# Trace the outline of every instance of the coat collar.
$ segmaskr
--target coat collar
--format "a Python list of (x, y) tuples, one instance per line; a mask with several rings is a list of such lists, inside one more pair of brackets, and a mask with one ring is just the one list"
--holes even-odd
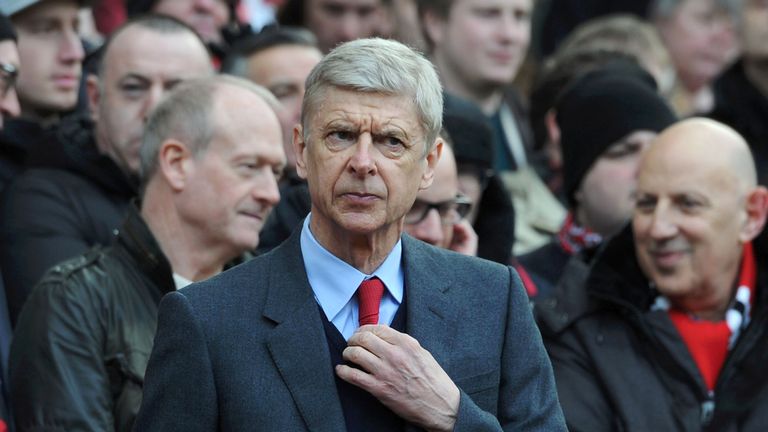
[(170, 264), (140, 213), (136, 202), (134, 201), (128, 207), (127, 215), (118, 233), (116, 244), (116, 251), (127, 254), (136, 264), (142, 273), (149, 278), (157, 289), (152, 293), (160, 298), (164, 294), (176, 290)]
[(445, 371), (449, 370), (453, 338), (457, 324), (455, 308), (448, 302), (448, 295), (451, 285), (447, 278), (440, 276), (446, 270), (446, 264), (441, 262), (432, 247), (408, 235), (403, 235), (403, 258), (405, 265), (405, 290), (407, 313), (406, 332), (417, 340), (427, 350), (432, 354)]
[[(319, 308), (315, 300), (304, 269), (300, 246), (300, 231), (296, 230), (287, 241), (263, 258), (269, 260), (269, 277), (268, 290), (263, 316), (276, 324), (267, 342), (269, 352), (279, 372), (290, 392), (309, 431), (336, 431), (345, 429), (343, 413), (338, 397), (317, 397), (321, 394), (336, 394), (334, 370), (330, 367), (331, 362)], [(408, 334), (417, 339), (424, 348), (430, 351), (437, 361), (447, 370), (453, 341), (451, 336), (456, 325), (455, 311), (446, 298), (451, 284), (438, 276), (445, 265), (428, 252), (430, 247), (408, 236), (403, 234), (403, 258), (405, 265), (405, 280), (407, 316), (406, 328)], [(328, 365), (324, 369), (317, 365)]]
[(308, 430), (313, 431), (337, 431), (346, 429), (339, 397), (321, 397), (317, 396), (336, 394), (335, 379), (319, 309), (309, 285), (303, 263), (300, 246), (300, 230), (296, 230), (285, 242), (263, 258), (269, 260), (269, 276), (268, 289), (263, 316), (276, 324), (267, 341), (267, 346), (274, 363), (291, 394)]
[[(634, 308), (644, 311), (649, 309), (657, 295), (656, 291), (650, 287), (648, 278), (644, 275), (638, 263), (632, 229), (630, 224), (601, 248), (596, 257), (586, 282), (587, 289), (592, 297), (612, 303)], [(755, 300), (755, 307), (762, 309), (768, 308), (768, 274), (765, 265), (760, 265), (768, 260), (768, 230), (764, 230), (753, 242), (757, 266), (757, 296)], [(757, 308), (752, 312), (757, 313)]]

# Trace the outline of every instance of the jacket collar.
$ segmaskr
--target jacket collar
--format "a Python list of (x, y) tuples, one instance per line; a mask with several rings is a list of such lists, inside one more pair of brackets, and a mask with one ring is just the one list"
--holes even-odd
[[(644, 275), (638, 263), (631, 224), (628, 224), (621, 232), (611, 239), (601, 248), (596, 257), (586, 282), (587, 289), (592, 297), (619, 305), (635, 308), (643, 311), (648, 310), (658, 294), (650, 287), (648, 278)], [(764, 264), (768, 258), (768, 230), (764, 230), (753, 242), (757, 266), (757, 295), (754, 306), (753, 314), (761, 313), (758, 309), (768, 309), (768, 273)]]
[[(344, 417), (338, 397), (317, 398), (318, 394), (336, 394), (334, 371), (330, 367), (330, 357), (318, 305), (315, 300), (305, 272), (300, 246), (300, 230), (295, 230), (291, 237), (276, 249), (260, 258), (268, 261), (269, 272), (265, 305), (262, 313), (265, 318), (277, 324), (268, 338), (267, 346), (273, 360), (292, 396), (309, 430), (316, 431), (331, 431), (344, 430)], [(405, 278), (407, 317), (406, 332), (415, 338), (448, 370), (447, 362), (450, 357), (453, 329), (457, 324), (454, 309), (445, 298), (451, 283), (434, 277), (444, 265), (437, 262), (433, 255), (428, 253), (428, 246), (408, 236), (403, 234), (403, 259), (405, 263)], [(329, 365), (325, 370), (317, 365)]]
[(605, 244), (596, 255), (594, 263), (586, 282), (590, 296), (625, 306), (645, 310), (650, 306), (656, 296), (655, 291), (650, 288), (648, 280), (640, 269), (635, 251), (633, 233), (630, 223), (623, 230)]
[(138, 191), (138, 176), (126, 174), (110, 157), (99, 152), (95, 137), (95, 124), (89, 117), (81, 115), (68, 117), (59, 124), (57, 135), (57, 141), (61, 143), (59, 151), (60, 157), (47, 157), (36, 165), (63, 169), (85, 177), (103, 189), (113, 194), (121, 195), (127, 199), (135, 197)]
[(135, 263), (143, 274), (147, 276), (160, 291), (157, 295), (161, 295), (175, 290), (175, 285), (170, 264), (150, 230), (141, 216), (135, 200), (129, 206), (126, 217), (119, 231), (115, 246), (125, 252)]

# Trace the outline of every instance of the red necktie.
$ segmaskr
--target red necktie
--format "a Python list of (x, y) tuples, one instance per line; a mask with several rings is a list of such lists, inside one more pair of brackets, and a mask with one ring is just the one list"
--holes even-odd
[(377, 324), (379, 316), (379, 306), (384, 290), (384, 286), (379, 278), (375, 277), (362, 282), (357, 291), (359, 306), (359, 325), (362, 326), (368, 324)]

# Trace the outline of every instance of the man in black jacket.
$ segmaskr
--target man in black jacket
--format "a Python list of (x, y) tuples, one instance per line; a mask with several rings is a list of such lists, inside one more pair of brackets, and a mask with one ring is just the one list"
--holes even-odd
[(29, 0), (25, 1), (0, 1), (0, 12), (9, 17), (18, 33), (18, 58), (19, 68), (15, 86), (19, 103), (20, 117), (7, 122), (0, 134), (0, 192), (8, 186), (13, 179), (25, 169), (31, 156), (45, 156), (51, 149), (60, 145), (56, 143), (54, 129), (62, 117), (74, 109), (78, 99), (84, 54), (83, 45), (78, 34), (78, 11), (84, 0)]
[(540, 326), (554, 367), (560, 400), (571, 431), (763, 431), (768, 423), (768, 375), (765, 370), (768, 348), (764, 342), (768, 334), (768, 278), (766, 270), (766, 234), (761, 235), (768, 212), (768, 190), (757, 184), (753, 162), (746, 142), (732, 129), (710, 120), (692, 119), (675, 124), (662, 133), (644, 156), (640, 169), (636, 206), (631, 226), (609, 242), (593, 266), (583, 290), (572, 290), (553, 302), (537, 304)]
[(130, 199), (136, 195), (136, 177), (139, 166), (138, 151), (146, 117), (167, 90), (185, 79), (208, 75), (213, 73), (205, 46), (192, 29), (174, 19), (149, 16), (127, 24), (115, 32), (106, 45), (99, 78), (89, 77), (87, 84), (95, 128), (91, 124), (91, 119), (73, 119), (60, 125), (58, 135), (64, 145), (55, 165), (28, 171), (6, 190), (2, 210), (0, 260), (12, 324), (16, 318), (30, 290), (48, 268), (64, 260), (77, 255), (98, 244), (107, 245), (113, 240), (115, 230), (124, 216)]
[(53, 268), (40, 281), (19, 317), (11, 355), (11, 387), (17, 431), (45, 429), (54, 426), (63, 430), (130, 431), (140, 404), (144, 373), (154, 338), (158, 304), (163, 294), (219, 273), (227, 262), (256, 246), (264, 219), (279, 199), (277, 177), (285, 164), (280, 125), (274, 110), (279, 104), (268, 91), (243, 80), (229, 77), (212, 77), (181, 84), (153, 113), (148, 122), (142, 148), (141, 161), (144, 185), (141, 208), (132, 207), (113, 247), (95, 249)]

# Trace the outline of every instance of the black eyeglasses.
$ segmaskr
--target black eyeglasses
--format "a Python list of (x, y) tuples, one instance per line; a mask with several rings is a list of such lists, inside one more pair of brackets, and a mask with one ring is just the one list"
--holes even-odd
[(0, 63), (0, 97), (5, 97), (12, 88), (14, 88), (18, 74), (18, 68), (14, 65), (7, 63)]
[(462, 195), (458, 195), (455, 199), (437, 203), (430, 203), (417, 199), (405, 217), (405, 223), (411, 225), (417, 224), (424, 220), (432, 209), (437, 211), (443, 225), (452, 225), (457, 223), (467, 215), (471, 207), (471, 200)]

